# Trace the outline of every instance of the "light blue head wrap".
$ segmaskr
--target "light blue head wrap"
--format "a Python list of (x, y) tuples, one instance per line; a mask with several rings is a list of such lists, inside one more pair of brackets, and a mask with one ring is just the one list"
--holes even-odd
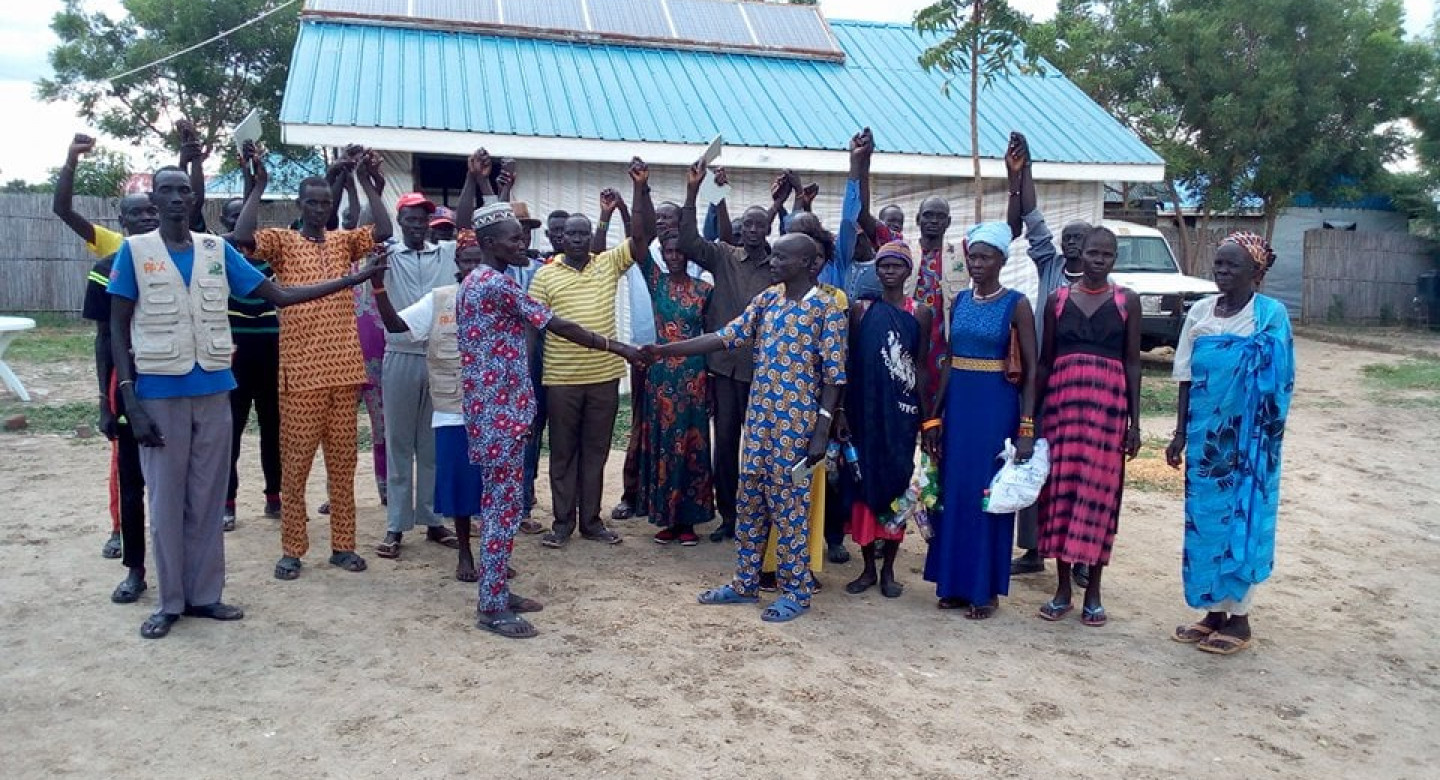
[(1003, 255), (1007, 255), (1012, 239), (1011, 227), (1005, 222), (994, 221), (976, 224), (969, 229), (966, 234), (966, 240), (967, 244), (983, 243), (995, 248)]

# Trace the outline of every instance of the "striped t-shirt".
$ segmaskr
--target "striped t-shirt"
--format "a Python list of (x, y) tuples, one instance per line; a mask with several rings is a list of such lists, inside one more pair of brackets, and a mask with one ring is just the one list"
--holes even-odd
[[(560, 257), (537, 270), (528, 290), (530, 296), (551, 309), (555, 316), (576, 322), (585, 328), (613, 340), (616, 336), (616, 291), (619, 280), (634, 263), (628, 239), (615, 248), (591, 257), (584, 270), (576, 270)], [(610, 353), (586, 348), (547, 332), (545, 338), (543, 361), (543, 384), (547, 386), (592, 384), (620, 379), (625, 373), (625, 360)]]
[[(239, 296), (232, 294), (229, 299), (229, 308), (228, 312), (232, 335), (239, 340), (253, 336), (262, 336), (278, 340), (279, 330), (278, 314), (275, 306), (263, 298)], [(274, 272), (267, 261), (247, 257), (253, 266), (268, 280), (274, 279)], [(245, 255), (245, 249), (231, 242), (239, 252)]]

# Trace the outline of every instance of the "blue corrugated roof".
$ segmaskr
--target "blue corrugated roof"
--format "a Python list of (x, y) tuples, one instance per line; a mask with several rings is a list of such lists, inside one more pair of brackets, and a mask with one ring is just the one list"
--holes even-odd
[[(491, 133), (595, 140), (703, 144), (719, 132), (730, 146), (837, 150), (862, 125), (873, 128), (880, 152), (950, 156), (969, 155), (968, 90), (962, 78), (944, 98), (941, 75), (925, 72), (916, 61), (926, 41), (908, 25), (831, 20), (831, 27), (847, 57), (843, 64), (763, 56), (547, 40), (447, 31), (310, 21), (302, 22), (280, 116), (282, 123)], [(981, 92), (980, 149), (984, 157), (1002, 158), (1011, 129), (1026, 132), (1034, 160), (1065, 163), (1161, 165), (1161, 158), (1051, 66), (1043, 76), (1015, 74)]]

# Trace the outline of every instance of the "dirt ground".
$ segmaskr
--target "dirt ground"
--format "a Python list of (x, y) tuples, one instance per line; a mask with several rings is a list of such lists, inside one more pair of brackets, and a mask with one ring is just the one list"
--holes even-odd
[[(1440, 406), (1383, 401), (1363, 382), (1359, 367), (1402, 358), (1302, 340), (1299, 388), (1289, 428), (1277, 573), (1257, 594), (1255, 649), (1229, 659), (1207, 655), (1168, 640), (1172, 627), (1189, 619), (1180, 587), (1181, 496), (1173, 492), (1129, 491), (1106, 595), (1111, 624), (1099, 630), (1034, 618), (1053, 584), (1046, 574), (1019, 578), (995, 619), (977, 624), (935, 609), (932, 589), (919, 576), (923, 541), (907, 540), (900, 569), (908, 590), (897, 600), (843, 594), (859, 563), (827, 567), (812, 613), (786, 626), (762, 624), (758, 608), (697, 606), (696, 591), (725, 581), (733, 561), (729, 544), (658, 548), (643, 519), (616, 523), (627, 543), (613, 548), (578, 540), (555, 552), (522, 537), (516, 552), (517, 591), (546, 601), (536, 640), (506, 641), (472, 629), (474, 587), (453, 581), (453, 553), (428, 543), (410, 543), (397, 563), (370, 556), (370, 571), (352, 575), (324, 565), (328, 526), (311, 521), (312, 550), (302, 579), (284, 584), (270, 577), (279, 548), (278, 522), (262, 519), (254, 445), (246, 450), (239, 529), (227, 537), (229, 600), (248, 610), (240, 624), (183, 619), (165, 641), (143, 641), (136, 629), (155, 603), (153, 590), (134, 606), (107, 601), (123, 570), (97, 554), (106, 532), (103, 440), (33, 435), (0, 435), (0, 768), (5, 777), (601, 777), (1177, 777), (1433, 777), (1440, 754), (1440, 624), (1425, 610), (1440, 586), (1440, 497), (1433, 474), (1440, 459)], [(378, 541), (385, 521), (362, 457), (360, 535), (363, 549)], [(54, 398), (88, 398), (82, 365)], [(45, 382), (58, 368), (18, 365), (22, 378)], [(607, 508), (619, 493), (619, 453), (607, 475)], [(1164, 436), (1173, 422), (1147, 419), (1147, 435)], [(322, 479), (311, 478), (312, 506), (321, 500)]]

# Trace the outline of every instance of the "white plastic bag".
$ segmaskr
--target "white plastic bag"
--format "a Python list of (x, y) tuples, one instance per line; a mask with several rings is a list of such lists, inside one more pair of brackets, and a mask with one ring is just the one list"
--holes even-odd
[(1015, 462), (1015, 449), (1010, 439), (1006, 439), (1005, 448), (997, 457), (1004, 460), (1004, 464), (992, 480), (986, 511), (995, 514), (1010, 514), (1029, 507), (1037, 501), (1048, 475), (1049, 469), (1048, 443), (1044, 438), (1034, 441), (1034, 451), (1030, 460), (1022, 464)]

